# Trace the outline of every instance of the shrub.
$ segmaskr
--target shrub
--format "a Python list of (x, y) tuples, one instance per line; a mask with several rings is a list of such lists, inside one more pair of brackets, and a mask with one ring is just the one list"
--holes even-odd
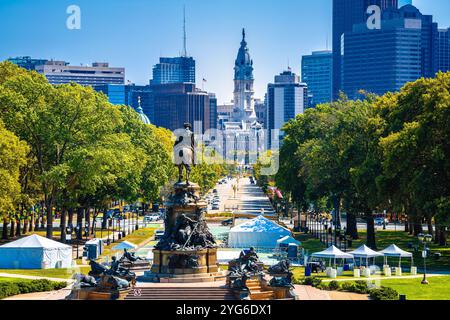
[(306, 277), (303, 282), (304, 285), (308, 285), (314, 287), (318, 287), (322, 282), (323, 281), (319, 278), (315, 277)]
[(46, 279), (38, 279), (40, 280), (24, 281), (20, 281), (8, 282), (0, 283), (0, 299), (3, 299), (7, 297), (16, 295), (20, 294), (24, 294), (36, 292), (42, 292), (55, 290), (59, 290), (67, 286), (67, 282), (56, 282), (50, 281)]
[(328, 284), (329, 290), (334, 291), (339, 290), (340, 286), (339, 282), (334, 280), (332, 281)]
[(399, 293), (395, 290), (391, 288), (387, 287), (382, 287), (379, 289), (374, 289), (370, 290), (370, 298), (373, 300), (398, 300), (399, 298)]
[(367, 294), (369, 291), (368, 285), (366, 281), (356, 281), (355, 284), (354, 291), (351, 292), (353, 292), (363, 294)]
[(328, 284), (327, 283), (323, 283), (323, 281), (321, 284), (317, 286), (317, 289), (324, 290), (331, 290)]
[(356, 284), (353, 282), (343, 282), (341, 285), (341, 286), (340, 290), (350, 292), (355, 292)]

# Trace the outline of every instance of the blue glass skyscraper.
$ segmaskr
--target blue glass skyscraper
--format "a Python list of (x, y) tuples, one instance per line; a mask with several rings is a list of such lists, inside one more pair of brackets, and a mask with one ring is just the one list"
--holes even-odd
[(341, 46), (341, 36), (346, 32), (351, 32), (353, 29), (353, 25), (365, 22), (368, 16), (366, 12), (368, 7), (371, 5), (378, 5), (383, 10), (389, 8), (398, 8), (398, 0), (333, 0), (333, 20), (332, 24), (333, 30), (333, 97), (336, 98), (341, 90)]
[(330, 102), (332, 98), (332, 52), (328, 50), (324, 51), (317, 51), (312, 53), (312, 55), (307, 55), (302, 57), (302, 81), (307, 84), (309, 96), (309, 105), (314, 107), (318, 104)]
[(196, 83), (196, 64), (194, 58), (182, 56), (173, 58), (161, 57), (160, 62), (153, 67), (153, 78), (151, 81), (152, 85), (162, 84), (183, 83)]
[(422, 15), (415, 6), (408, 5), (398, 9), (385, 10), (382, 14), (381, 29), (369, 30), (365, 23), (355, 25), (352, 32), (346, 32), (342, 37), (342, 89), (349, 98), (358, 98), (360, 90), (381, 95), (390, 91), (397, 91), (408, 82), (414, 81), (421, 77), (433, 77), (436, 63), (435, 38), (437, 34), (437, 24), (432, 22), (432, 16)]
[(435, 71), (440, 71), (445, 72), (450, 71), (450, 28), (446, 29), (440, 29), (438, 33), (438, 59), (437, 70)]

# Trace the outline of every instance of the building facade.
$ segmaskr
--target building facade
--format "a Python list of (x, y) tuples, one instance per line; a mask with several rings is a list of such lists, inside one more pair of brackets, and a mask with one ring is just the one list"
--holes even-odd
[(332, 36), (333, 66), (333, 98), (337, 98), (342, 88), (341, 81), (342, 83), (341, 50), (341, 38), (344, 33), (353, 31), (353, 25), (365, 23), (368, 17), (367, 8), (371, 5), (378, 5), (383, 10), (390, 8), (398, 8), (398, 0), (333, 0), (332, 19), (332, 24), (333, 32)]
[(271, 149), (275, 146), (274, 139), (278, 139), (280, 142), (283, 138), (284, 134), (281, 130), (286, 122), (295, 118), (298, 114), (302, 114), (307, 107), (308, 103), (308, 88), (306, 84), (300, 82), (300, 77), (291, 71), (290, 70), (284, 72), (279, 75), (275, 76), (274, 83), (268, 85), (267, 102), (267, 121), (266, 128), (271, 132), (274, 130), (280, 130), (280, 133), (278, 137), (274, 136), (271, 134), (268, 139), (268, 148)]
[(209, 103), (210, 109), (209, 107), (210, 117), (210, 128), (213, 129), (217, 129), (218, 109), (217, 97), (216, 96), (214, 93), (209, 93)]
[(194, 133), (199, 134), (203, 133), (211, 128), (210, 103), (210, 97), (208, 93), (197, 89), (193, 83), (176, 83), (172, 84), (167, 84), (151, 85), (153, 99), (154, 120), (151, 122), (157, 126), (166, 128), (173, 131), (184, 127), (184, 123), (188, 122), (193, 125)]
[(125, 84), (125, 68), (117, 68), (109, 67), (109, 63), (93, 63), (92, 66), (70, 66), (69, 63), (62, 61), (51, 61), (46, 62), (45, 64), (36, 66), (35, 70), (45, 76), (51, 84), (56, 85), (74, 82), (84, 86), (92, 86), (110, 84)]
[(9, 58), (8, 61), (15, 64), (24, 69), (33, 71), (34, 69), (35, 71), (37, 66), (43, 65), (49, 60), (43, 59), (34, 59), (29, 56), (23, 56), (19, 57)]
[(351, 99), (360, 98), (360, 90), (379, 95), (389, 92), (398, 91), (405, 83), (414, 81), (421, 77), (433, 77), (435, 73), (436, 58), (435, 41), (437, 34), (437, 24), (432, 23), (432, 17), (421, 14), (418, 9), (409, 4), (399, 9), (389, 9), (382, 12), (381, 30), (369, 30), (364, 23), (354, 25), (353, 31), (344, 33), (342, 37), (342, 91)]
[(161, 84), (184, 83), (196, 83), (196, 61), (191, 57), (187, 57), (183, 56), (173, 58), (161, 57), (160, 62), (153, 67), (153, 79), (151, 80), (151, 84)]
[(445, 72), (450, 71), (450, 28), (446, 29), (440, 29), (438, 32), (438, 55), (437, 59), (438, 61), (437, 66), (437, 70), (435, 71), (440, 71)]
[(308, 87), (308, 105), (313, 107), (319, 104), (331, 102), (332, 100), (332, 80), (333, 58), (332, 51), (328, 50), (323, 51), (318, 51), (314, 52), (310, 55), (303, 56), (301, 64), (302, 66), (302, 82), (306, 83)]

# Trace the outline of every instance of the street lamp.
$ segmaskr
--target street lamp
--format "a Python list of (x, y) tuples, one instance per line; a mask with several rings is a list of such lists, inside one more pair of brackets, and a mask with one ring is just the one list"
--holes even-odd
[(427, 270), (426, 272), (426, 267), (427, 249), (427, 243), (431, 243), (433, 239), (433, 238), (431, 235), (427, 234), (419, 234), (418, 237), (419, 241), (423, 243), (424, 247), (422, 254), (422, 255), (424, 262), (424, 275), (423, 279), (421, 283), (424, 284), (428, 284), (428, 282), (426, 276)]
[(75, 231), (77, 242), (77, 258), (75, 259), (79, 259), (79, 236), (81, 229), (80, 225), (78, 223), (76, 227), (75, 226)]
[(328, 248), (328, 221), (326, 218), (324, 221), (325, 233), (326, 248), (327, 246)]
[(85, 224), (85, 230), (84, 228), (85, 234), (85, 241), (89, 240), (88, 239), (89, 231), (89, 224)]

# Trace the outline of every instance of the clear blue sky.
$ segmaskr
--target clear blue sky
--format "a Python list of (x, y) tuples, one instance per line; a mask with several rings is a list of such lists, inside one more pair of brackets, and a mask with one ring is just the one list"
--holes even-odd
[[(138, 84), (147, 84), (151, 76), (152, 65), (157, 63), (159, 56), (177, 56), (182, 50), (182, 11), (185, 3), (187, 15), (188, 51), (197, 61), (197, 84), (201, 87), (201, 78), (207, 78), (206, 90), (217, 93), (220, 103), (232, 99), (234, 62), (241, 38), (241, 28), (247, 28), (247, 40), (254, 63), (256, 97), (263, 97), (268, 83), (272, 81), (274, 76), (287, 68), (288, 60), (295, 73), (300, 73), (301, 55), (326, 48), (327, 41), (331, 48), (331, 0), (119, 0), (0, 0), (0, 60), (19, 55), (29, 55), (36, 58), (50, 58), (69, 61), (72, 65), (89, 64), (95, 61), (108, 61), (111, 65), (126, 67), (126, 79)], [(425, 14), (433, 14), (440, 27), (450, 27), (450, 0), (414, 0), (414, 4)], [(82, 30), (67, 30), (66, 25), (66, 8), (72, 4), (80, 6), (82, 14)]]

